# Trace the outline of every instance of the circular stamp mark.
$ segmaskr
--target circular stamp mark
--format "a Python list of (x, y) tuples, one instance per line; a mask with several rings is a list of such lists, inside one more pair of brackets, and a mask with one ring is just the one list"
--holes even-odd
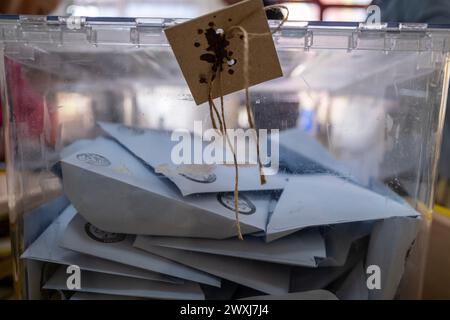
[(199, 174), (193, 173), (180, 173), (178, 174), (189, 180), (199, 183), (207, 184), (215, 182), (217, 178), (215, 174), (213, 173), (197, 173)]
[(111, 165), (111, 162), (105, 157), (98, 154), (92, 153), (81, 153), (76, 156), (79, 161), (92, 165), (97, 166), (101, 166), (106, 167)]
[[(240, 214), (248, 215), (252, 215), (256, 212), (256, 208), (254, 204), (245, 196), (243, 195), (239, 195), (238, 202), (238, 209)], [(225, 207), (230, 210), (234, 212), (235, 211), (234, 198), (234, 194), (232, 193), (219, 193), (217, 196), (217, 200)]]
[(116, 243), (125, 240), (126, 236), (125, 234), (116, 233), (112, 233), (104, 231), (96, 227), (89, 223), (85, 223), (85, 231), (88, 236), (92, 239), (99, 242), (106, 243)]

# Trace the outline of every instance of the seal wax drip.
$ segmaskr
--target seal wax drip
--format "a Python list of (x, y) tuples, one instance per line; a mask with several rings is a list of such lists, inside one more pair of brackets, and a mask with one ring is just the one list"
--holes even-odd
[[(230, 75), (234, 74), (234, 70), (231, 69), (237, 62), (236, 58), (232, 58), (233, 52), (227, 48), (231, 43), (226, 39), (226, 35), (222, 32), (218, 32), (214, 27), (215, 25), (213, 21), (208, 23), (209, 28), (205, 29), (204, 32), (200, 28), (197, 32), (199, 35), (203, 33), (208, 43), (208, 47), (206, 49), (207, 53), (201, 53), (200, 60), (207, 62), (211, 64), (212, 75), (211, 82), (215, 79), (217, 72), (222, 72), (224, 69), (224, 64), (226, 63), (230, 69), (227, 71)], [(207, 83), (207, 82), (203, 74), (198, 81), (203, 84)], [(199, 47), (198, 42), (195, 42), (194, 46)]]

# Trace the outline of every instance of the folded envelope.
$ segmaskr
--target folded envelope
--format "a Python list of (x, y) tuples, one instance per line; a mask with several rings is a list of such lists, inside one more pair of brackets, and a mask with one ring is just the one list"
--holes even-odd
[(291, 275), (290, 292), (300, 292), (323, 289), (327, 288), (332, 284), (349, 274), (350, 271), (354, 269), (357, 264), (365, 259), (367, 252), (367, 241), (358, 241), (353, 244), (345, 263), (343, 266), (333, 267), (324, 267), (314, 268), (296, 267), (292, 268)]
[[(297, 128), (285, 130), (280, 132), (279, 143), (280, 169), (296, 175), (305, 174), (309, 175), (316, 174), (326, 174), (340, 176), (352, 181), (361, 183), (349, 167), (343, 162), (339, 160), (320, 143), (315, 138)], [(378, 193), (389, 197), (403, 203), (406, 201), (384, 184), (372, 178), (365, 182), (362, 186)]]
[(68, 224), (76, 214), (76, 210), (70, 205), (41, 235), (33, 244), (28, 247), (26, 251), (22, 254), (21, 258), (66, 265), (75, 265), (79, 266), (81, 270), (98, 272), (108, 274), (124, 276), (136, 278), (174, 283), (182, 283), (182, 280), (157, 273), (141, 269), (83, 254), (63, 248), (58, 245)]
[(307, 227), (344, 223), (348, 222), (377, 220), (396, 217), (418, 216), (417, 212), (406, 203), (402, 203), (359, 186), (353, 183), (335, 176), (321, 175), (304, 176), (292, 177), (283, 192), (271, 217), (266, 229), (267, 241), (272, 241)]
[(335, 267), (342, 266), (346, 263), (352, 244), (356, 241), (370, 235), (374, 224), (374, 222), (368, 221), (363, 222), (357, 222), (333, 225), (325, 228), (323, 234), (325, 240), (327, 256), (325, 259), (319, 261), (319, 267)]
[(339, 287), (336, 291), (336, 296), (341, 300), (368, 300), (369, 294), (369, 290), (367, 285), (366, 272), (363, 261), (360, 261), (348, 275), (345, 280), (341, 283)]
[(238, 284), (224, 279), (222, 279), (221, 286), (220, 288), (209, 286), (202, 286), (202, 290), (205, 296), (206, 301), (207, 300), (231, 300), (236, 292), (238, 290), (239, 286)]
[[(115, 295), (149, 298), (165, 299), (204, 300), (204, 295), (199, 285), (195, 283), (189, 282), (182, 284), (172, 284), (141, 279), (131, 278), (88, 271), (81, 271), (81, 288), (72, 290), (74, 291)], [(54, 290), (68, 290), (67, 283), (68, 275), (65, 267), (59, 267), (46, 283), (44, 284), (43, 289)]]
[(334, 294), (329, 291), (323, 290), (315, 290), (313, 291), (301, 292), (291, 293), (283, 295), (272, 295), (258, 296), (241, 299), (242, 300), (339, 300)]
[(92, 301), (99, 300), (97, 301), (104, 300), (147, 300), (147, 298), (138, 297), (126, 296), (119, 295), (103, 294), (98, 293), (80, 292), (75, 292), (70, 298), (69, 300), (85, 300)]
[(121, 234), (104, 232), (86, 222), (80, 215), (76, 215), (65, 230), (60, 244), (65, 248), (86, 254), (147, 270), (191, 281), (216, 286), (220, 286), (220, 280), (215, 277), (191, 268), (150, 253), (132, 247), (134, 237)]
[[(111, 232), (133, 234), (190, 237), (199, 237), (221, 239), (237, 235), (234, 207), (234, 197), (232, 193), (207, 194), (182, 197), (173, 185), (166, 178), (158, 176), (126, 150), (112, 140), (99, 138), (82, 150), (63, 159), (61, 163), (64, 190), (76, 209), (91, 223), (101, 229)], [(243, 234), (265, 230), (269, 206), (270, 196), (264, 193), (244, 193), (239, 196), (240, 221)]]
[(147, 237), (141, 237), (136, 239), (134, 246), (141, 249), (161, 256), (222, 278), (268, 294), (284, 294), (289, 292), (290, 268), (286, 266), (251, 260), (195, 252), (155, 246), (147, 242)]
[[(317, 258), (326, 258), (325, 244), (323, 238), (317, 230), (312, 230), (295, 234), (273, 242), (267, 243), (261, 238), (249, 236), (242, 241), (235, 238), (225, 240), (193, 239), (166, 237), (145, 237), (145, 243), (154, 246), (185, 250), (189, 251), (200, 252), (224, 256), (228, 256), (246, 259), (270, 262), (278, 264), (313, 267), (317, 266)], [(137, 239), (141, 238), (138, 235)]]
[(366, 262), (366, 267), (373, 265), (378, 266), (381, 271), (381, 290), (369, 290), (369, 300), (387, 300), (394, 299), (397, 292), (403, 276), (408, 255), (414, 243), (420, 229), (421, 219), (415, 218), (397, 217), (376, 222), (370, 240)]
[[(199, 164), (192, 164), (178, 165), (174, 164), (171, 158), (172, 149), (179, 143), (171, 140), (171, 133), (167, 132), (126, 127), (120, 124), (106, 123), (100, 122), (99, 125), (106, 133), (115, 139), (127, 149), (140, 159), (157, 171), (168, 177), (179, 189), (184, 196), (191, 194), (200, 193), (229, 192), (234, 191), (235, 185), (235, 169), (233, 165), (216, 164), (211, 166)], [(259, 168), (256, 164), (252, 166), (241, 166), (239, 169), (239, 191), (255, 191), (283, 189), (287, 181), (285, 176), (279, 175), (267, 176), (267, 183), (263, 185), (260, 184)], [(200, 146), (203, 155), (203, 146), (200, 141)]]

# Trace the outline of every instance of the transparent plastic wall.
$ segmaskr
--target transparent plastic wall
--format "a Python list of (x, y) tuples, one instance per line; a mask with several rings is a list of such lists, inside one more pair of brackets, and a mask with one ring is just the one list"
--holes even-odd
[[(223, 281), (221, 294), (225, 290), (224, 281), (230, 281), (250, 291), (235, 298), (269, 294), (286, 294), (323, 288), (340, 298), (359, 298), (346, 290), (361, 275), (365, 279), (369, 265), (379, 265), (386, 276), (381, 279), (381, 289), (366, 288), (365, 298), (375, 299), (394, 298), (401, 283), (403, 269), (418, 230), (419, 215), (430, 212), (448, 88), (448, 57), (450, 34), (449, 30), (417, 25), (382, 26), (375, 28), (355, 24), (327, 25), (289, 22), (274, 37), (284, 77), (250, 88), (250, 96), (257, 128), (279, 129), (280, 167), (278, 175), (299, 183), (268, 195), (276, 202), (270, 219), (288, 212), (299, 198), (307, 213), (281, 219), (301, 236), (303, 231), (318, 232), (322, 241), (311, 265), (277, 262), (277, 250), (262, 262), (287, 276), (271, 289), (257, 281), (248, 284), (237, 275), (221, 274), (172, 257), (168, 259)], [(201, 120), (205, 129), (211, 128), (208, 106), (196, 106), (162, 30), (178, 21), (158, 19), (80, 19), (79, 27), (67, 26), (64, 18), (26, 17), (5, 17), (0, 20), (2, 99), (3, 112), (7, 133), (7, 160), (9, 203), (15, 258), (15, 278), (19, 297), (27, 298), (45, 297), (45, 258), (28, 255), (28, 259), (21, 257), (71, 201), (85, 219), (107, 226), (108, 232), (141, 234), (152, 235), (135, 226), (137, 222), (152, 223), (152, 219), (130, 220), (115, 217), (114, 208), (109, 205), (110, 214), (104, 222), (92, 212), (81, 212), (80, 207), (97, 197), (95, 179), (67, 181), (59, 161), (70, 157), (70, 146), (77, 142), (94, 143), (96, 137), (108, 136), (98, 123), (120, 124), (135, 130), (152, 129), (156, 132), (170, 132), (177, 129), (193, 130), (195, 120)], [(240, 92), (224, 97), (229, 128), (248, 128), (244, 93)], [(339, 261), (337, 239), (347, 238), (332, 233), (344, 225), (362, 235), (350, 237), (351, 251)], [(109, 203), (118, 198), (133, 203), (133, 193), (111, 193)], [(234, 214), (231, 209), (226, 226), (234, 230)], [(159, 148), (143, 143), (139, 148), (160, 152)], [(174, 229), (186, 212), (179, 209), (180, 218), (172, 220)], [(106, 257), (126, 265), (126, 258)], [(131, 218), (138, 205), (127, 206)], [(209, 298), (203, 286), (199, 298)], [(223, 228), (213, 221), (206, 228)], [(77, 248), (87, 257), (96, 255)], [(243, 193), (243, 197), (252, 198), (255, 193)], [(415, 264), (420, 264), (424, 257), (422, 252)], [(269, 230), (263, 227), (254, 238)], [(151, 218), (153, 205), (146, 205)], [(87, 184), (76, 190), (74, 183)], [(371, 231), (361, 231), (361, 225), (369, 227)], [(254, 274), (262, 267), (255, 263)], [(169, 231), (156, 236), (174, 235)], [(244, 257), (243, 264), (254, 260)], [(131, 266), (142, 271), (143, 265)], [(106, 260), (98, 248), (100, 259)], [(156, 175), (166, 183), (166, 177)], [(203, 194), (192, 196), (194, 200)]]

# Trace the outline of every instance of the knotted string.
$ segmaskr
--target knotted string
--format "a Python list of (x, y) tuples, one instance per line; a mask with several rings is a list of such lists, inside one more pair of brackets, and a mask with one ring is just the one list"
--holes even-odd
[[(227, 127), (225, 118), (224, 103), (224, 98), (222, 88), (222, 77), (221, 68), (217, 68), (217, 71), (211, 71), (208, 80), (208, 100), (210, 111), (211, 122), (214, 129), (219, 131), (226, 139), (227, 143), (232, 151), (235, 171), (234, 202), (238, 239), (243, 240), (240, 224), (238, 203), (239, 197), (239, 192), (238, 188), (239, 180), (239, 172), (236, 151), (227, 133)], [(270, 36), (279, 31), (284, 24), (288, 19), (289, 15), (289, 11), (286, 6), (278, 5), (272, 5), (264, 8), (264, 11), (279, 9), (284, 9), (287, 13), (276, 29), (269, 33), (248, 33), (245, 28), (239, 25), (231, 27), (225, 31), (223, 37), (232, 38), (235, 33), (240, 33), (243, 41), (243, 64), (244, 84), (247, 116), (250, 128), (256, 133), (256, 140), (257, 158), (261, 185), (265, 185), (266, 181), (260, 156), (259, 134), (256, 129), (254, 117), (250, 102), (249, 91), (250, 82), (249, 77), (249, 61), (250, 39), (260, 37)], [(220, 103), (220, 114), (212, 95), (214, 84), (218, 78)]]

